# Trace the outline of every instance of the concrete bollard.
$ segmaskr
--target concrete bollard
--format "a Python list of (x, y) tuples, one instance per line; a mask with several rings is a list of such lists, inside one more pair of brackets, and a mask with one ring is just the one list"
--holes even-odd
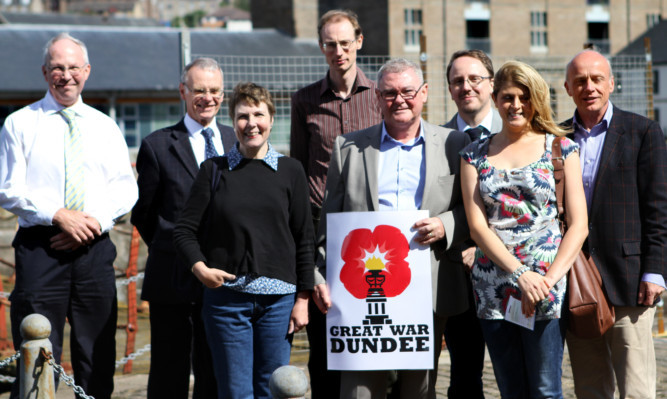
[(41, 354), (42, 349), (52, 354), (52, 345), (48, 338), (51, 331), (51, 325), (47, 318), (39, 314), (31, 314), (23, 319), (20, 326), (20, 329), (23, 340), (21, 347), (19, 399), (55, 399), (55, 390), (54, 373), (53, 368)]
[(280, 367), (273, 372), (269, 382), (270, 391), (274, 399), (296, 399), (304, 397), (308, 389), (308, 380), (303, 371), (297, 367), (289, 365), (285, 365)]

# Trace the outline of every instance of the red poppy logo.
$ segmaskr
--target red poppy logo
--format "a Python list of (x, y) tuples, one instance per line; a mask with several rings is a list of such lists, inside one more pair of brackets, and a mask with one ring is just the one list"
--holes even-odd
[(345, 263), (340, 272), (340, 279), (348, 291), (356, 298), (363, 299), (369, 296), (374, 291), (382, 292), (384, 297), (393, 297), (402, 293), (407, 287), (411, 280), (411, 271), (408, 263), (405, 259), (409, 252), (409, 245), (408, 241), (399, 228), (386, 225), (379, 225), (372, 231), (368, 229), (357, 229), (350, 231), (343, 243), (341, 251), (341, 257)]

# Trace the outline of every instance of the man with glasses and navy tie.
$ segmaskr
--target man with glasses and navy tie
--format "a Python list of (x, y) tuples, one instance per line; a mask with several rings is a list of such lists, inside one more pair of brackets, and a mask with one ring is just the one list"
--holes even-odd
[[(466, 132), (472, 141), (486, 138), (492, 133), (500, 131), (502, 127), (502, 120), (492, 104), (493, 79), (494, 73), (492, 61), (482, 50), (458, 50), (451, 57), (446, 71), (449, 91), (458, 111), (445, 127)], [(445, 330), (445, 338), (451, 361), (450, 385), (448, 389), (448, 399), (483, 399), (482, 373), (484, 364), (485, 344), (476, 314), (475, 304), (473, 300), (470, 280), (468, 275), (468, 294), (471, 306), (466, 312), (449, 318)], [(472, 266), (476, 246), (469, 240), (462, 248), (462, 258), (468, 272)]]
[[(81, 93), (91, 71), (85, 44), (65, 32), (50, 39), (45, 48), (42, 72), (49, 88), (44, 98), (13, 113), (7, 118), (0, 134), (0, 206), (17, 215), (19, 227), (14, 240), (16, 271), (15, 287), (10, 297), (12, 332), (15, 350), (21, 346), (20, 325), (24, 317), (34, 313), (42, 314), (50, 321), (54, 360), (59, 363), (61, 358), (65, 320), (70, 324), (71, 359), (75, 382), (89, 395), (99, 399), (110, 398), (113, 391), (115, 366), (115, 336), (117, 320), (116, 290), (113, 264), (117, 250), (108, 235), (117, 219), (129, 212), (137, 197), (137, 187), (124, 138), (116, 123), (106, 115), (83, 103)], [(18, 376), (12, 390), (12, 398), (18, 398), (20, 382)]]
[(178, 257), (172, 243), (173, 228), (188, 197), (191, 186), (202, 162), (211, 157), (221, 155), (235, 145), (236, 137), (232, 128), (217, 123), (216, 118), (223, 100), (223, 74), (218, 62), (209, 58), (199, 58), (187, 65), (182, 73), (179, 91), (187, 112), (183, 119), (175, 125), (155, 131), (142, 141), (137, 159), (139, 198), (133, 209), (131, 220), (149, 248), (141, 299), (150, 302), (151, 348), (151, 364), (148, 381), (147, 398), (188, 398), (191, 368), (195, 377), (193, 398), (216, 398), (217, 391), (210, 353), (201, 316), (202, 287), (184, 261)]
[[(356, 63), (357, 51), (362, 48), (363, 34), (356, 15), (350, 10), (331, 10), (323, 15), (318, 23), (319, 45), (329, 67), (325, 78), (297, 91), (292, 97), (290, 156), (300, 161), (305, 169), (309, 184), (311, 208), (315, 231), (319, 222), (332, 146), (336, 137), (377, 124), (381, 121), (380, 109), (374, 92), (375, 83), (366, 77)], [(308, 364), (313, 399), (338, 398), (339, 371), (327, 371), (325, 317), (310, 302), (307, 330), (310, 347), (310, 355)]]

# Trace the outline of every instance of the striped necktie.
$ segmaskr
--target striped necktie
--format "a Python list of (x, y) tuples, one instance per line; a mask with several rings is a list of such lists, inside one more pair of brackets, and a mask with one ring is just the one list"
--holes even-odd
[(216, 157), (219, 155), (216, 150), (212, 138), (213, 132), (211, 128), (204, 128), (201, 132), (205, 139), (205, 158), (208, 159), (212, 157)]
[(481, 137), (486, 137), (489, 133), (487, 129), (480, 125), (476, 127), (465, 130), (465, 133), (467, 133), (473, 142)]
[(69, 125), (69, 132), (65, 136), (64, 144), (65, 164), (65, 201), (64, 205), (66, 209), (81, 211), (84, 209), (84, 181), (83, 158), (83, 147), (82, 136), (75, 119), (75, 112), (68, 107), (60, 111)]

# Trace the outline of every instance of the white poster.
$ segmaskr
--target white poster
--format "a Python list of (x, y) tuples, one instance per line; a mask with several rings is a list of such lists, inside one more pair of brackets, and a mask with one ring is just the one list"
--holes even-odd
[(411, 228), (415, 222), (428, 217), (428, 211), (401, 211), (397, 212), (356, 212), (327, 214), (327, 280), (333, 304), (327, 315), (328, 367), (333, 370), (366, 370), (433, 369), (433, 323), (430, 255), (428, 246), (421, 245), (414, 241), (417, 232)]

